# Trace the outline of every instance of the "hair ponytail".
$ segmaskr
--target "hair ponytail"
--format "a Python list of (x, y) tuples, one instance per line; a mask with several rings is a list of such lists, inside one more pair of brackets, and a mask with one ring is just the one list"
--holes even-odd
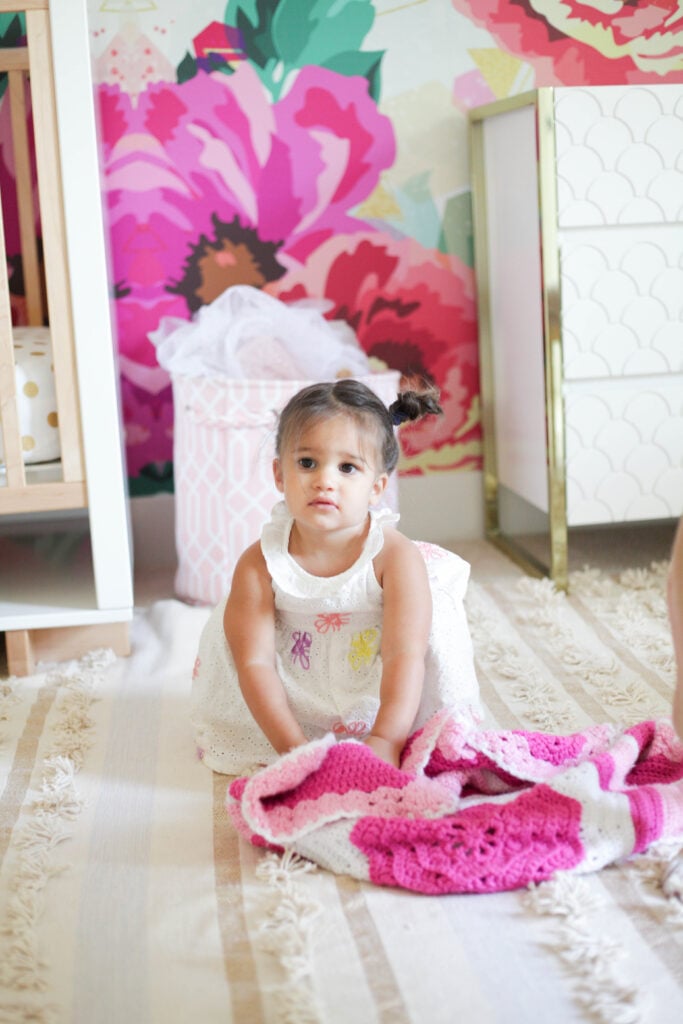
[(406, 421), (413, 421), (428, 415), (438, 415), (443, 414), (443, 410), (439, 404), (439, 391), (434, 385), (427, 386), (422, 390), (418, 390), (412, 381), (410, 387), (404, 391), (399, 392), (397, 399), (388, 407), (393, 423), (396, 427)]

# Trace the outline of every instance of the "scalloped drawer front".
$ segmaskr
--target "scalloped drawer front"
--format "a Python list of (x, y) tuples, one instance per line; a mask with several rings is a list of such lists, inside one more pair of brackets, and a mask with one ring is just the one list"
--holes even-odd
[(567, 472), (567, 516), (569, 526), (677, 517), (683, 512), (683, 376), (630, 385), (598, 386), (568, 386), (565, 395), (565, 417)]
[(641, 86), (634, 87), (560, 88), (555, 91), (558, 215), (561, 228), (606, 224), (643, 224), (672, 223), (683, 219), (683, 95), (679, 85)]
[(681, 304), (683, 293), (682, 225), (660, 226), (656, 228), (587, 229), (562, 233), (561, 251), (562, 327), (565, 378), (569, 380), (591, 378), (676, 373), (683, 372), (683, 326), (681, 322)]

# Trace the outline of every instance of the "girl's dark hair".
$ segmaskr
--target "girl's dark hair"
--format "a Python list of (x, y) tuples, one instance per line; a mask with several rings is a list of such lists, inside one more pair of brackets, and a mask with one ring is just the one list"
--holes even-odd
[(275, 445), (277, 457), (289, 445), (293, 438), (302, 433), (310, 423), (340, 414), (350, 415), (360, 426), (374, 426), (377, 439), (377, 448), (383, 471), (390, 474), (397, 466), (399, 449), (394, 427), (407, 420), (414, 420), (430, 414), (441, 414), (443, 411), (438, 403), (439, 393), (435, 387), (428, 387), (420, 391), (413, 384), (409, 390), (399, 392), (396, 400), (387, 408), (379, 397), (363, 383), (351, 378), (344, 378), (331, 382), (316, 383), (301, 390), (290, 399), (280, 414)]

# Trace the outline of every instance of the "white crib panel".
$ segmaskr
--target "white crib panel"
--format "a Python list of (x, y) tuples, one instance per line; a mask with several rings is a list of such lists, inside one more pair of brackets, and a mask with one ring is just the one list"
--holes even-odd
[[(126, 494), (122, 482), (125, 471), (122, 447), (117, 375), (111, 317), (93, 91), (85, 0), (72, 0), (51, 6), (51, 24), (55, 70), (57, 116), (62, 156), (62, 178), (65, 208), (68, 263), (72, 285), (72, 300), (82, 418), (94, 573), (98, 605), (100, 609), (132, 608), (131, 545)], [(97, 380), (97, 390), (89, 385)]]

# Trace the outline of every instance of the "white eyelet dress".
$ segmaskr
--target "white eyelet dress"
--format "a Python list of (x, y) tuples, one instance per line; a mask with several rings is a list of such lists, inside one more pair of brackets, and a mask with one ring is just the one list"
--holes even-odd
[[(328, 578), (312, 576), (287, 553), (292, 521), (284, 502), (279, 502), (262, 532), (261, 546), (272, 581), (275, 607), (276, 665), (294, 715), (309, 740), (333, 732), (339, 739), (368, 735), (378, 711), (381, 670), (382, 591), (372, 563), (384, 544), (384, 526), (396, 522), (399, 516), (387, 509), (371, 510), (371, 524), (363, 550), (357, 562), (342, 574)], [(243, 699), (223, 628), (224, 600), (213, 611), (202, 633), (193, 675), (192, 718), (199, 755), (210, 769), (229, 774), (244, 773), (256, 765), (271, 763), (278, 756), (253, 719)], [(478, 718), (479, 697), (471, 643), (463, 603), (470, 566), (455, 554), (431, 544), (418, 543), (427, 564), (433, 600), (433, 615), (422, 700), (415, 722), (416, 729), (444, 705)]]

